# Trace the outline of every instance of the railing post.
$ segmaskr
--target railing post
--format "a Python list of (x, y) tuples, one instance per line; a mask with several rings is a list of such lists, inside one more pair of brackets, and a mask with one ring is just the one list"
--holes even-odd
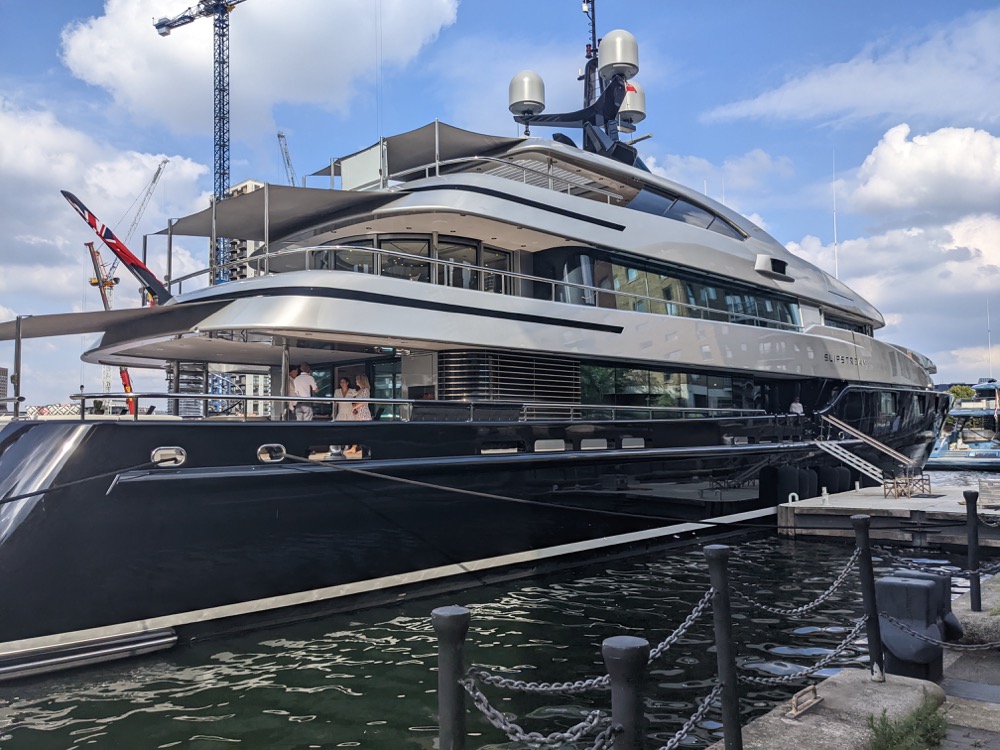
[(439, 719), (438, 750), (465, 750), (466, 724), (465, 692), (459, 681), (465, 672), (463, 650), (470, 619), (470, 610), (459, 606), (444, 606), (432, 611), (431, 622), (438, 639), (438, 707)]
[(981, 594), (981, 583), (979, 569), (979, 524), (977, 503), (979, 496), (979, 492), (975, 490), (966, 490), (962, 492), (965, 500), (967, 519), (967, 542), (968, 548), (967, 565), (970, 572), (969, 584), (970, 596), (970, 610), (976, 612), (982, 611)]
[(731, 551), (728, 545), (708, 545), (703, 549), (709, 569), (711, 584), (715, 591), (712, 601), (718, 676), (722, 689), (721, 699), (725, 750), (743, 750), (742, 730), (739, 717), (737, 675), (735, 661), (735, 646), (732, 636), (732, 625), (729, 592), (728, 561)]
[(23, 316), (19, 315), (15, 319), (14, 362), (14, 369), (13, 388), (14, 392), (13, 413), (13, 419), (18, 421), (20, 414), (20, 403), (22, 375), (21, 370), (22, 364), (21, 360), (22, 356), (22, 320)]
[(871, 552), (870, 535), (870, 516), (861, 514), (851, 516), (851, 522), (855, 532), (857, 548), (861, 550), (859, 561), (859, 574), (866, 618), (866, 632), (871, 665), (871, 681), (885, 682), (884, 657), (875, 588), (874, 571)]
[(643, 693), (646, 666), (650, 650), (648, 640), (630, 636), (614, 636), (604, 640), (602, 644), (602, 654), (611, 682), (612, 724), (622, 731), (614, 737), (614, 750), (641, 750), (644, 746), (644, 716)]

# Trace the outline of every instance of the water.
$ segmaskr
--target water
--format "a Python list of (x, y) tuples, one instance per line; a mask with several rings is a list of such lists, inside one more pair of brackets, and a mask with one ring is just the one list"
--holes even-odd
[[(148, 657), (0, 687), (0, 748), (17, 750), (79, 748), (310, 748), (431, 749), (436, 741), (436, 643), (428, 618), (433, 607), (458, 603), (471, 608), (472, 620), (465, 660), (514, 678), (537, 681), (577, 680), (604, 674), (599, 643), (609, 635), (638, 635), (658, 644), (682, 622), (710, 585), (702, 551), (697, 547), (594, 565), (538, 579), (526, 579), (224, 639), (200, 642)], [(815, 611), (794, 620), (774, 616), (734, 599), (734, 635), (740, 667), (761, 677), (789, 674), (811, 665), (843, 641), (860, 611), (859, 584), (853, 572), (841, 589)], [(733, 587), (775, 607), (792, 608), (812, 600), (829, 586), (853, 551), (849, 544), (782, 540), (771, 537), (734, 544), (731, 572)], [(650, 747), (660, 747), (672, 737), (712, 687), (716, 668), (710, 609), (683, 639), (653, 665), (647, 697)], [(594, 708), (609, 709), (609, 694), (603, 691), (580, 696), (535, 696), (486, 688), (492, 704), (528, 731), (564, 731)], [(777, 687), (741, 687), (743, 723), (769, 710), (804, 684)], [(469, 715), (470, 749), (519, 748), (473, 710)], [(719, 714), (713, 711), (682, 747), (703, 748), (720, 737)], [(867, 655), (862, 639), (819, 677), (831, 675), (836, 667), (866, 665)], [(973, 486), (978, 475), (938, 472), (935, 485)]]

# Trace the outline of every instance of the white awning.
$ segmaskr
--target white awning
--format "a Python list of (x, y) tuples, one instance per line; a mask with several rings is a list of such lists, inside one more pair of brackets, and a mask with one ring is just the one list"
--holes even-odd
[[(268, 185), (266, 190), (260, 189), (235, 196), (219, 202), (214, 207), (215, 236), (242, 240), (267, 241), (271, 238), (280, 238), (314, 225), (325, 218), (347, 209), (360, 211), (377, 207), (400, 197), (400, 192), (343, 191), (339, 190)], [(155, 233), (161, 235), (168, 234), (207, 237), (213, 237), (213, 207), (180, 219), (169, 228)]]

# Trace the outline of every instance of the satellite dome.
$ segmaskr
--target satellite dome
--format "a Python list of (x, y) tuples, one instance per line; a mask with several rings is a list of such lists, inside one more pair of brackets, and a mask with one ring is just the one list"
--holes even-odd
[(628, 81), (626, 84), (626, 92), (621, 106), (619, 110), (619, 116), (622, 122), (629, 125), (634, 125), (644, 120), (646, 116), (645, 95), (641, 86), (636, 81)]
[(603, 37), (598, 48), (598, 61), (599, 73), (604, 80), (610, 80), (615, 74), (622, 74), (626, 80), (635, 76), (639, 71), (638, 58), (638, 47), (634, 36), (625, 30), (613, 30)]
[(509, 84), (509, 110), (516, 116), (541, 114), (545, 108), (545, 102), (544, 83), (540, 75), (530, 70), (523, 70), (514, 75)]

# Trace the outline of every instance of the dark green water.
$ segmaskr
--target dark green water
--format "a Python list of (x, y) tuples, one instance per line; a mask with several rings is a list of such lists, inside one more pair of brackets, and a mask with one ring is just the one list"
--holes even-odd
[[(19, 750), (81, 748), (357, 748), (401, 750), (436, 746), (436, 643), (428, 615), (437, 606), (459, 603), (472, 609), (472, 624), (466, 648), (466, 660), (516, 678), (537, 681), (577, 680), (604, 674), (599, 645), (605, 637), (624, 634), (643, 636), (655, 646), (681, 623), (710, 585), (701, 547), (583, 567), (560, 574), (422, 600), (181, 647), (160, 655), (0, 687), (0, 748)], [(857, 577), (852, 573), (843, 588), (815, 611), (797, 620), (774, 617), (734, 600), (734, 635), (741, 668), (760, 676), (787, 674), (811, 665), (842, 641), (861, 610)], [(732, 587), (778, 607), (795, 607), (810, 601), (827, 588), (853, 551), (848, 543), (795, 542), (768, 538), (733, 545)], [(684, 639), (652, 666), (647, 697), (650, 748), (664, 745), (711, 689), (716, 670), (710, 609)], [(487, 689), (491, 703), (529, 731), (564, 731), (594, 708), (610, 709), (608, 692), (578, 696), (538, 696)], [(777, 688), (740, 687), (744, 721), (767, 711), (805, 684)], [(519, 748), (472, 709), (468, 748)], [(719, 714), (713, 711), (682, 747), (703, 748), (720, 736)], [(856, 643), (835, 666), (862, 667), (868, 658), (863, 641)]]

